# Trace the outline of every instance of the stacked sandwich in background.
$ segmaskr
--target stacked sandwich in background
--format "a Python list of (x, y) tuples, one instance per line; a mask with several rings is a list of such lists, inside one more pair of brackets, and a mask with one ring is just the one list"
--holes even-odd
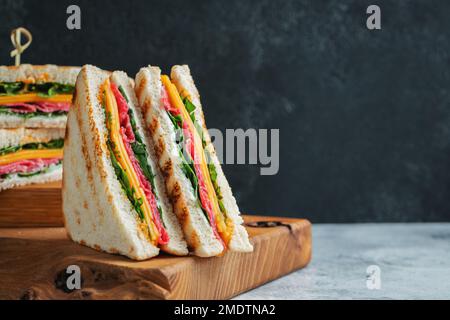
[(68, 111), (71, 104), (75, 81), (80, 68), (74, 67), (60, 67), (52, 65), (39, 66), (25, 65), (16, 66), (0, 66), (0, 191), (6, 189), (33, 183), (42, 183), (61, 179), (64, 137)]
[(89, 65), (82, 68), (77, 79), (73, 105), (69, 112), (65, 145), (63, 179), (63, 209), (66, 229), (70, 238), (79, 243), (105, 252), (121, 254), (137, 260), (147, 259), (158, 255), (160, 250), (176, 255), (187, 255), (190, 251), (197, 256), (206, 257), (221, 255), (227, 250), (249, 252), (253, 250), (237, 205), (220, 165), (206, 128), (199, 96), (187, 66), (175, 66), (170, 77), (162, 76), (159, 67), (142, 68), (133, 82), (124, 72), (116, 71), (111, 74)]

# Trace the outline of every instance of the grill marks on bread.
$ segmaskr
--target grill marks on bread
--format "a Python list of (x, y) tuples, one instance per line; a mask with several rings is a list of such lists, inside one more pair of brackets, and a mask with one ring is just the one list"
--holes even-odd
[[(93, 160), (97, 162), (95, 166), (100, 167), (99, 163), (94, 159), (91, 158), (88, 148), (87, 136), (81, 133), (81, 147), (83, 155), (85, 161), (88, 184), (88, 186), (82, 186), (82, 188), (89, 188), (91, 191), (92, 199), (94, 199), (94, 208), (89, 208), (95, 212), (102, 212), (101, 206), (99, 202), (98, 197), (96, 197), (97, 192), (96, 187), (94, 180), (93, 173)], [(87, 110), (82, 109), (79, 104), (73, 105), (76, 106), (77, 117), (76, 118), (80, 132), (83, 132), (83, 121), (82, 117), (86, 115), (82, 113), (87, 112), (89, 127), (91, 131), (95, 129), (96, 131), (94, 120), (92, 100), (88, 92), (85, 92)], [(82, 76), (86, 84), (88, 82), (87, 75), (85, 70), (83, 70)], [(99, 137), (94, 135), (94, 139)], [(87, 91), (89, 90), (86, 87), (85, 89)]]

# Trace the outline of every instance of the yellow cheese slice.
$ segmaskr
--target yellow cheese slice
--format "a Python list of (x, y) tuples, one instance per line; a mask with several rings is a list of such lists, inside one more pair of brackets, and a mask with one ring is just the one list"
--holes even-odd
[(23, 150), (16, 152), (0, 156), (0, 165), (7, 165), (19, 161), (23, 160), (44, 159), (63, 158), (63, 149), (43, 149), (41, 150)]
[(40, 96), (36, 93), (28, 93), (26, 94), (22, 94), (10, 96), (0, 96), (0, 105), (6, 104), (19, 103), (43, 102), (68, 103), (71, 103), (72, 99), (72, 94), (62, 94), (56, 95), (49, 97), (44, 97)]
[(200, 157), (200, 165), (208, 193), (209, 198), (213, 208), (213, 212), (215, 217), (217, 229), (221, 237), (227, 246), (231, 239), (233, 232), (233, 223), (227, 219), (227, 221), (220, 210), (216, 194), (212, 184), (203, 148), (202, 141), (182, 100), (175, 85), (171, 81), (168, 76), (162, 74), (161, 80), (168, 94), (171, 104), (180, 111), (184, 122), (189, 126), (189, 130), (193, 133), (194, 141), (194, 147), (196, 152)]
[(145, 219), (149, 228), (149, 233), (150, 241), (157, 247), (159, 236), (159, 232), (153, 221), (151, 208), (144, 192), (140, 185), (139, 179), (135, 172), (130, 159), (124, 145), (120, 132), (120, 125), (117, 102), (111, 89), (109, 79), (104, 83), (104, 87), (106, 98), (105, 105), (108, 119), (107, 124), (110, 132), (110, 136), (113, 146), (113, 151), (119, 163), (127, 176), (132, 188), (134, 189), (137, 199), (142, 199), (142, 203), (141, 208), (144, 214)]

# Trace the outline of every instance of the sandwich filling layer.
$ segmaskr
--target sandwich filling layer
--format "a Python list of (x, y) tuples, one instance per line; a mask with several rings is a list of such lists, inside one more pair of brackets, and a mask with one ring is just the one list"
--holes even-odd
[(69, 110), (74, 90), (74, 86), (65, 84), (47, 82), (43, 83), (11, 82), (0, 82), (0, 115), (15, 116), (26, 118), (30, 118), (39, 116), (54, 117), (66, 115)]
[(203, 132), (195, 118), (195, 107), (188, 97), (181, 97), (176, 87), (167, 76), (163, 75), (161, 78), (163, 85), (162, 99), (163, 105), (176, 130), (180, 130), (182, 133), (177, 142), (180, 147), (180, 156), (182, 160), (182, 168), (184, 173), (191, 182), (194, 192), (198, 199), (199, 204), (208, 220), (217, 239), (221, 241), (226, 248), (232, 237), (234, 226), (232, 220), (228, 218), (223, 202), (222, 194), (217, 182), (217, 173), (214, 165), (210, 160), (210, 156), (208, 152), (205, 148), (206, 144), (203, 138)]
[(59, 139), (44, 143), (29, 143), (24, 145), (18, 146), (7, 147), (0, 149), (0, 181), (5, 180), (15, 175), (22, 177), (29, 177), (44, 173), (53, 167), (61, 164), (63, 156), (63, 151), (64, 139)]
[(144, 144), (141, 137), (137, 131), (136, 124), (132, 110), (128, 107), (128, 98), (122, 88), (119, 88), (108, 79), (103, 86), (104, 94), (103, 98), (105, 111), (106, 124), (108, 131), (108, 146), (112, 163), (119, 181), (127, 197), (136, 211), (141, 229), (153, 245), (166, 245), (169, 241), (169, 237), (164, 225), (162, 218), (162, 211), (156, 191), (154, 180), (155, 177), (147, 160), (148, 155)]

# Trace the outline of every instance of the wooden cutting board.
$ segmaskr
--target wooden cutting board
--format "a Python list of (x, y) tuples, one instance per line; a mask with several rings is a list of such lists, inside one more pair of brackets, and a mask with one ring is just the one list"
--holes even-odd
[[(222, 257), (206, 258), (169, 256), (164, 254), (145, 262), (136, 262), (120, 256), (105, 254), (77, 244), (67, 239), (65, 230), (61, 228), (0, 229), (0, 299), (227, 299), (308, 265), (311, 258), (311, 225), (307, 220), (272, 217), (246, 216), (245, 219), (255, 252), (246, 254), (229, 252)], [(71, 265), (80, 266), (82, 286), (80, 290), (71, 291), (67, 289), (66, 282), (67, 277), (66, 268)], [(267, 223), (267, 221), (277, 221), (277, 223)]]
[(31, 185), (13, 189), (5, 190), (0, 193), (0, 228), (21, 227), (59, 227), (63, 226), (62, 210), (61, 203), (61, 181), (51, 183)]

